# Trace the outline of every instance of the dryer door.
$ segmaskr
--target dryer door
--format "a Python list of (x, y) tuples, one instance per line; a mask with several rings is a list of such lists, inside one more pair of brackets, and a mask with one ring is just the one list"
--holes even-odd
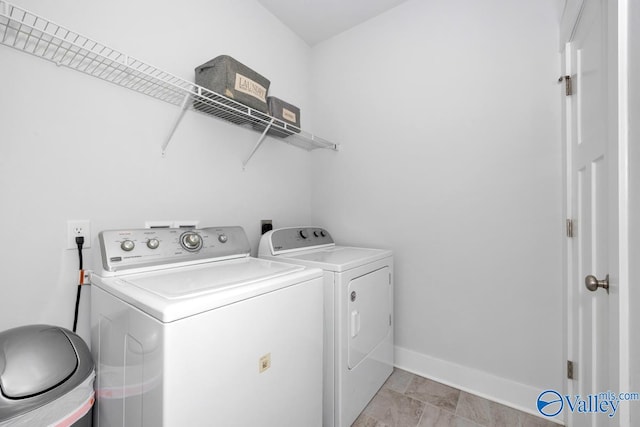
[(391, 323), (391, 291), (389, 267), (384, 267), (351, 280), (348, 287), (348, 319), (349, 325), (348, 366), (351, 370), (363, 359), (390, 333)]

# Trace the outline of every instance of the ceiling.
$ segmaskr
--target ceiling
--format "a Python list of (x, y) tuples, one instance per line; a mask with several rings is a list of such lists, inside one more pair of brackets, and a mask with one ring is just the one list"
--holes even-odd
[(304, 40), (311, 46), (330, 38), (388, 10), (402, 3), (407, 0), (257, 0), (261, 4)]

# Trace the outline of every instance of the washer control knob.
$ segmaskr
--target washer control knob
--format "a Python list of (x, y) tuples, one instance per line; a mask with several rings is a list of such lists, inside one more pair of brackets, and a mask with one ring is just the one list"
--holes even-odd
[(154, 238), (152, 238), (147, 241), (147, 247), (151, 249), (157, 249), (159, 246), (159, 240)]
[(316, 238), (319, 237), (319, 233), (317, 230), (313, 232), (313, 234)]
[(229, 240), (228, 239), (227, 235), (223, 234), (222, 234), (218, 236), (218, 240), (219, 242), (224, 244), (225, 243)]
[(125, 240), (123, 241), (122, 241), (120, 246), (122, 250), (128, 252), (132, 251), (135, 247), (135, 243), (131, 240)]
[(326, 233), (323, 229), (322, 231), (321, 229), (320, 234), (322, 237), (326, 237)]
[(300, 230), (299, 232), (299, 236), (304, 239), (307, 239), (308, 238), (308, 234), (306, 230)]
[(181, 237), (181, 243), (184, 249), (191, 251), (195, 251), (199, 250), (202, 246), (202, 240), (199, 234), (192, 232), (185, 232)]

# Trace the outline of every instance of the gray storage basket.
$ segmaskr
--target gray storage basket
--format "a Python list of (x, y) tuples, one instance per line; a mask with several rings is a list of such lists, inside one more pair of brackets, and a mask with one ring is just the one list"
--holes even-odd
[[(196, 109), (218, 116), (238, 124), (255, 122), (245, 115), (251, 115), (263, 120), (267, 120), (266, 115), (260, 113), (267, 113), (268, 109), (267, 102), (267, 95), (270, 81), (250, 68), (227, 55), (221, 55), (195, 68), (195, 83), (216, 93), (203, 92), (203, 97), (195, 96), (193, 102)], [(245, 107), (250, 107), (253, 111)]]
[[(267, 97), (268, 111), (274, 120), (273, 124), (267, 133), (269, 135), (284, 138), (300, 131), (300, 110), (299, 108), (280, 99), (272, 96)], [(264, 131), (266, 124), (260, 123), (256, 123), (253, 128)]]

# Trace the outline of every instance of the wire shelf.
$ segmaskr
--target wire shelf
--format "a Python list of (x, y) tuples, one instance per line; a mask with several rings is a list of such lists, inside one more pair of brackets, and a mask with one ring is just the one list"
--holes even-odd
[(171, 74), (59, 25), (8, 2), (0, 0), (0, 42), (5, 45), (89, 75), (181, 107), (181, 111), (168, 137), (162, 146), (164, 152), (183, 115), (186, 110), (193, 110), (243, 126), (251, 128), (262, 133), (256, 146), (244, 163), (245, 166), (267, 135), (275, 136), (284, 142), (309, 150), (320, 148), (338, 150), (338, 145), (330, 142), (203, 87)]

